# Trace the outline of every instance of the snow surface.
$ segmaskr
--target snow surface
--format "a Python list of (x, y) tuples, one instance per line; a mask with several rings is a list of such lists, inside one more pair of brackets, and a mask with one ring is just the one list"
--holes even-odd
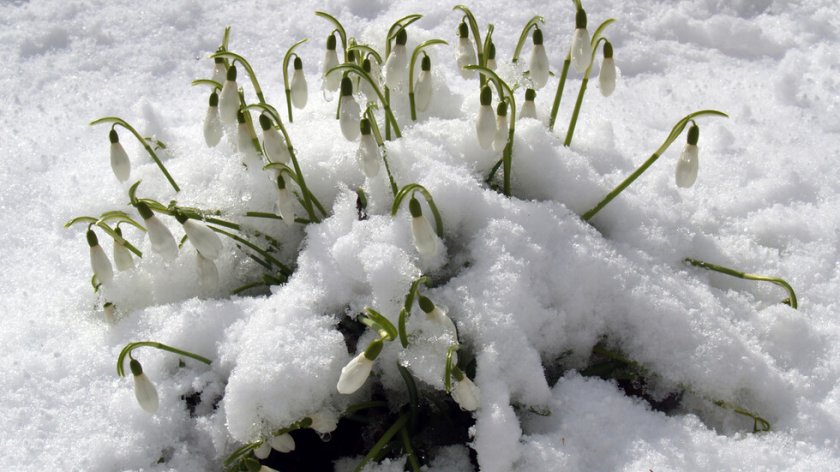
[[(223, 458), (239, 445), (325, 408), (341, 412), (349, 403), (366, 399), (377, 381), (399, 402), (404, 389), (395, 361), (412, 368), (424, 391), (442, 390), (442, 349), (417, 307), (409, 325), (418, 336), (405, 353), (397, 342), (387, 344), (364, 388), (348, 398), (334, 389), (342, 366), (357, 353), (348, 351), (336, 323), (370, 305), (395, 321), (408, 286), (419, 274), (430, 274), (439, 283), (422, 292), (444, 308), (459, 328), (463, 356), (476, 358), (476, 383), (482, 391), (472, 444), (481, 470), (840, 470), (840, 231), (840, 47), (840, 9), (835, 0), (585, 1), (591, 29), (609, 16), (619, 20), (607, 30), (621, 74), (614, 95), (603, 99), (592, 79), (570, 149), (561, 145), (581, 76), (571, 71), (554, 134), (545, 128), (557, 77), (536, 95), (539, 119), (517, 122), (513, 170), (514, 198), (507, 198), (482, 183), (499, 154), (479, 147), (473, 126), (478, 103), (477, 79), (464, 80), (455, 69), (455, 31), (462, 16), (440, 1), (302, 1), (290, 4), (185, 0), (181, 2), (16, 1), (0, 4), (0, 40), (8, 52), (0, 80), (3, 163), (0, 169), (0, 265), (3, 269), (0, 375), (0, 468), (7, 470), (220, 470)], [(143, 197), (215, 210), (283, 241), (281, 260), (298, 265), (291, 279), (265, 296), (230, 296), (231, 290), (260, 276), (261, 269), (225, 238), (218, 289), (201, 287), (189, 244), (174, 263), (157, 256), (139, 231), (126, 228), (126, 237), (147, 254), (134, 271), (117, 273), (106, 297), (118, 305), (118, 322), (104, 321), (100, 298), (90, 290), (90, 266), (82, 226), (62, 227), (71, 217), (129, 208), (125, 185), (114, 179), (108, 160), (107, 125), (88, 127), (89, 120), (115, 114), (168, 144), (164, 162), (183, 188), (176, 196), (153, 163), (127, 132), (121, 134)], [(328, 10), (342, 20), (350, 35), (381, 49), (389, 24), (411, 12), (425, 15), (409, 27), (409, 50), (425, 39), (446, 38), (452, 47), (431, 46), (436, 91), (429, 109), (412, 124), (404, 93), (393, 99), (404, 138), (388, 144), (390, 162), (399, 183), (420, 182), (432, 193), (443, 216), (446, 254), (421, 260), (412, 243), (407, 209), (390, 218), (391, 195), (382, 175), (367, 182), (334, 117), (335, 103), (320, 95), (319, 66), (330, 25), (312, 12)], [(208, 150), (201, 133), (208, 89), (189, 86), (192, 79), (210, 77), (214, 52), (226, 25), (232, 25), (230, 49), (250, 59), (269, 100), (283, 113), (281, 55), (296, 39), (311, 38), (299, 48), (309, 84), (309, 103), (288, 127), (312, 191), (332, 213), (323, 223), (305, 227), (243, 217), (245, 211), (271, 211), (276, 192), (263, 171), (242, 168), (233, 135)], [(572, 34), (573, 2), (488, 0), (471, 6), (481, 26), (492, 21), (502, 75), (513, 73), (508, 61), (523, 24), (540, 13), (552, 70), (559, 71)], [(587, 224), (578, 217), (657, 148), (680, 117), (707, 107), (726, 111), (730, 119), (700, 118), (700, 174), (694, 188), (678, 189), (673, 182), (682, 136), (646, 174)], [(667, 416), (608, 381), (580, 375), (594, 345), (606, 336), (611, 346), (655, 373), (654, 395), (690, 388), (681, 407)], [(161, 410), (150, 416), (136, 404), (130, 381), (114, 374), (116, 355), (127, 342), (160, 341), (214, 359), (211, 367), (146, 347), (135, 352), (160, 394)], [(751, 272), (783, 276), (798, 292), (800, 310), (777, 304), (784, 291), (771, 284), (743, 281), (683, 264), (689, 256)], [(465, 446), (441, 448), (428, 464), (431, 470), (467, 470), (470, 463)], [(711, 404), (706, 398), (730, 401), (766, 417), (773, 431), (752, 435), (752, 421)], [(371, 201), (368, 221), (357, 221), (353, 188), (365, 186)], [(192, 417), (179, 397), (197, 392), (203, 399)], [(566, 369), (553, 387), (543, 366), (560, 365)], [(405, 461), (396, 457), (374, 469), (401, 470)], [(161, 216), (179, 238), (184, 232), (173, 218)], [(254, 93), (240, 68), (240, 81), (251, 101)], [(358, 458), (339, 460), (339, 470), (352, 469)], [(110, 255), (112, 240), (100, 233), (100, 242)], [(546, 418), (529, 412), (528, 408), (552, 411)]]

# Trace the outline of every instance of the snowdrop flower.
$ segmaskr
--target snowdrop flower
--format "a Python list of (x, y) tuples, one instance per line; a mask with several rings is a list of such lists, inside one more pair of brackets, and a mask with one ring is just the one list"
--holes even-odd
[(695, 183), (699, 167), (697, 142), (699, 138), (699, 128), (693, 123), (689, 129), (687, 142), (679, 158), (676, 169), (676, 182), (677, 186), (684, 188), (690, 187)]
[(373, 365), (373, 361), (377, 358), (383, 347), (383, 343), (381, 339), (377, 339), (370, 344), (365, 351), (361, 353), (351, 360), (342, 370), (337, 386), (338, 392), (344, 394), (350, 394), (358, 390), (364, 383), (370, 374)]
[(421, 256), (431, 257), (437, 254), (438, 248), (437, 236), (426, 217), (422, 214), (422, 210), (418, 200), (412, 196), (409, 204), (409, 208), (412, 219), (411, 226), (415, 247)]
[(259, 118), (260, 125), (263, 131), (263, 147), (268, 157), (271, 162), (279, 162), (285, 164), (290, 164), (290, 155), (285, 140), (278, 130), (273, 126), (270, 118), (262, 113)]
[(145, 202), (139, 202), (137, 205), (137, 210), (143, 218), (146, 226), (149, 239), (152, 245), (153, 250), (166, 259), (171, 260), (176, 258), (178, 254), (178, 246), (171, 232), (154, 214)]
[(418, 303), (421, 309), (426, 315), (428, 320), (439, 324), (451, 332), (453, 336), (457, 336), (457, 330), (452, 320), (438, 307), (428, 298), (424, 296), (420, 296)]
[(421, 72), (419, 73), (418, 80), (415, 86), (415, 105), (419, 111), (425, 111), (428, 107), (431, 100), (433, 90), (431, 68), (431, 62), (429, 56), (425, 55), (424, 56), (421, 62)]
[(224, 59), (221, 57), (215, 57), (214, 60), (214, 67), (213, 71), (212, 80), (222, 85), (226, 79), (227, 72), (226, 67), (224, 63)]
[(278, 194), (275, 207), (278, 214), (288, 226), (292, 226), (294, 224), (295, 220), (293, 201), (288, 190), (284, 178), (279, 174), (277, 178)]
[(602, 95), (606, 97), (611, 95), (615, 89), (616, 81), (616, 68), (613, 57), (613, 47), (609, 41), (605, 41), (603, 48), (603, 54), (604, 58), (599, 73), (599, 87)]
[(219, 108), (221, 121), (225, 124), (233, 124), (236, 120), (240, 105), (240, 98), (238, 92), (238, 87), (236, 82), (237, 70), (235, 65), (231, 65), (228, 69), (226, 79), (223, 85), (219, 99)]
[(457, 62), (461, 76), (465, 78), (471, 78), (475, 76), (475, 71), (464, 69), (464, 66), (477, 64), (476, 53), (469, 38), (469, 29), (466, 23), (462, 21), (459, 26), (459, 37)]
[(273, 437), (269, 439), (269, 443), (272, 449), (282, 453), (287, 453), (295, 450), (295, 442), (292, 436), (288, 433), (284, 433), (277, 436), (273, 436)]
[(481, 90), (480, 99), (480, 107), (476, 124), (476, 130), (479, 143), (482, 148), (489, 148), (495, 136), (496, 130), (496, 125), (493, 110), (491, 106), (492, 98), (492, 92), (489, 86), (485, 85)]
[(263, 441), (258, 448), (253, 449), (254, 455), (257, 459), (263, 460), (269, 457), (272, 448), (268, 441)]
[(120, 227), (116, 227), (115, 232), (119, 237), (114, 239), (113, 251), (114, 261), (116, 267), (118, 271), (123, 271), (133, 269), (134, 265), (133, 259), (130, 251), (126, 247), (122, 238), (122, 232)]
[(290, 88), (291, 92), (292, 103), (296, 108), (301, 109), (306, 106), (308, 98), (308, 86), (302, 68), (302, 61), (300, 57), (295, 57), (294, 64), (294, 71), (292, 76)]
[(371, 132), (371, 128), (368, 118), (363, 118), (360, 123), (361, 136), (360, 143), (357, 153), (357, 159), (365, 175), (369, 178), (375, 177), (378, 173), (380, 168), (379, 159), (379, 152), (377, 144)]
[(196, 262), (200, 285), (206, 288), (213, 289), (218, 287), (219, 283), (219, 277), (218, 270), (214, 262), (203, 255), (200, 251), (196, 251)]
[(531, 51), (531, 58), (528, 62), (528, 68), (529, 72), (528, 77), (530, 77), (535, 89), (540, 90), (548, 80), (548, 57), (545, 53), (545, 48), (543, 45), (543, 34), (541, 29), (536, 28), (532, 37), (534, 41), (534, 47)]
[(143, 372), (141, 364), (136, 359), (131, 359), (130, 364), (130, 368), (133, 375), (134, 383), (134, 391), (136, 399), (142, 408), (149, 413), (154, 413), (158, 410), (159, 404), (159, 400), (157, 392), (154, 385)]
[(571, 61), (576, 71), (583, 73), (589, 67), (591, 59), (591, 51), (590, 37), (587, 28), (587, 20), (585, 11), (581, 9), (576, 12), (576, 28), (573, 37), (571, 47)]
[(92, 269), (98, 282), (104, 284), (109, 284), (113, 279), (113, 269), (111, 263), (103, 249), (98, 243), (98, 239), (93, 230), (89, 229), (86, 235), (90, 250), (90, 260)]
[(507, 113), (507, 102), (500, 102), (497, 107), (496, 118), (496, 131), (492, 146), (495, 151), (500, 152), (503, 150), (508, 140), (509, 128)]
[(395, 44), (386, 61), (385, 68), (385, 81), (387, 86), (396, 89), (401, 87), (405, 81), (407, 73), (407, 67), (408, 59), (405, 45), (407, 41), (407, 31), (402, 27), (396, 35)]
[(353, 87), (351, 79), (348, 76), (341, 79), (341, 98), (340, 123), (342, 134), (347, 140), (352, 141), (358, 138), (360, 132), (359, 121), (361, 110), (353, 95)]
[(213, 91), (210, 96), (208, 109), (204, 119), (203, 130), (205, 141), (208, 147), (215, 147), (220, 141), (222, 134), (222, 125), (218, 108), (219, 98), (217, 93)]
[(110, 302), (106, 302), (103, 306), (103, 313), (105, 320), (109, 323), (116, 323), (116, 306)]
[[(369, 58), (367, 58), (363, 61), (362, 66), (363, 69), (378, 86), (380, 82), (379, 71), (376, 61)], [(364, 94), (368, 101), (376, 101), (378, 97), (371, 84), (366, 80), (361, 80), (359, 84), (360, 91)]]
[(310, 428), (323, 435), (330, 433), (337, 428), (338, 418), (332, 410), (326, 409), (315, 413), (309, 416), (311, 423)]
[(119, 181), (123, 182), (129, 179), (131, 167), (130, 161), (126, 152), (119, 141), (119, 136), (115, 129), (112, 129), (109, 134), (109, 139), (111, 144), (110, 149), (110, 161), (113, 172)]
[(257, 154), (257, 150), (252, 139), (251, 128), (248, 123), (245, 113), (251, 113), (247, 111), (239, 110), (237, 113), (237, 120), (238, 124), (237, 129), (237, 145), (239, 152), (245, 156), (243, 162), (247, 165), (250, 163), (259, 163), (259, 158)]
[(336, 39), (334, 34), (330, 34), (327, 39), (325, 55), (322, 65), (322, 73), (323, 79), (322, 88), (327, 91), (332, 92), (338, 90), (341, 80), (341, 74), (334, 72), (328, 75), (327, 72), (331, 69), (339, 65), (336, 49)]
[(452, 398), (456, 401), (462, 410), (469, 411), (474, 411), (478, 409), (480, 405), (480, 392), (477, 386), (465, 375), (456, 367), (453, 371), (456, 381), (452, 389), (451, 394)]
[(525, 102), (520, 113), (519, 119), (528, 118), (532, 118), (536, 119), (537, 115), (534, 102), (536, 94), (535, 90), (530, 88), (526, 90), (525, 97)]
[(486, 53), (487, 57), (486, 66), (488, 69), (495, 70), (497, 69), (496, 56), (496, 48), (494, 42), (490, 41), (487, 48)]
[(209, 259), (215, 259), (219, 257), (222, 247), (222, 242), (216, 233), (204, 224), (194, 219), (187, 217), (179, 213), (175, 215), (176, 219), (182, 226), (191, 244), (205, 257)]

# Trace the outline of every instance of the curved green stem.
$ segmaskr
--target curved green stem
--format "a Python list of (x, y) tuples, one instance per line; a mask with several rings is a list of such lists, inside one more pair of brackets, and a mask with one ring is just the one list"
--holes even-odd
[(131, 353), (134, 349), (141, 347), (152, 347), (194, 359), (209, 365), (212, 361), (209, 359), (199, 355), (157, 342), (149, 341), (143, 341), (139, 342), (133, 342), (126, 345), (121, 351), (118, 356), (117, 363), (117, 374), (121, 377), (125, 376), (124, 363), (125, 357), (128, 356), (132, 358)]
[(421, 467), (414, 451), (411, 445), (410, 438), (407, 430), (404, 426), (400, 431), (401, 439), (404, 449), (405, 449), (409, 464), (413, 472), (421, 472)]
[(401, 133), (395, 117), (391, 110), (389, 101), (380, 89), (376, 82), (364, 70), (364, 69), (356, 64), (350, 63), (345, 63), (331, 68), (326, 74), (337, 72), (354, 72), (368, 82), (377, 95), (383, 105), (385, 111), (386, 123), (389, 122), (394, 127), (394, 131), (397, 138), (401, 138)]
[(375, 104), (370, 104), (365, 111), (365, 115), (368, 119), (377, 144), (382, 149), (382, 157), (389, 180), (390, 186), (393, 194), (396, 196), (398, 189), (397, 184), (392, 174), (387, 157), (387, 151), (378, 126), (373, 110)]
[[(484, 56), (484, 45), (481, 40), (481, 36), (477, 22), (471, 10), (465, 5), (460, 4), (453, 7), (453, 10), (459, 10), (464, 13), (473, 36), (476, 45), (477, 59), (477, 65), (482, 66), (486, 66), (486, 59)], [(482, 88), (486, 80), (485, 76), (481, 75), (480, 78), (480, 85)]]
[(554, 126), (564, 90), (565, 84), (567, 78), (571, 60), (570, 54), (567, 54), (563, 64), (560, 80), (559, 80), (552, 107), (549, 122), (549, 130), (552, 131)]
[(410, 371), (398, 361), (396, 363), (401, 376), (403, 379), (409, 395), (409, 408), (410, 413), (409, 428), (414, 430), (416, 426), (417, 413), (419, 406), (419, 397), (416, 383)]
[(124, 120), (118, 117), (110, 116), (94, 120), (89, 124), (92, 126), (104, 123), (112, 123), (115, 125), (119, 125), (131, 132), (142, 145), (149, 155), (150, 155), (176, 192), (180, 191), (179, 187), (150, 145), (148, 141), (137, 132), (136, 129)]
[(347, 39), (346, 32), (343, 26), (339, 20), (330, 14), (326, 12), (322, 11), (316, 11), (315, 15), (323, 18), (327, 20), (333, 24), (336, 32), (338, 32), (342, 44), (342, 48), (344, 52), (344, 61), (348, 60), (347, 59)]
[(448, 45), (447, 41), (439, 39), (430, 39), (418, 45), (413, 51), (409, 65), (409, 99), (410, 103), (411, 119), (416, 121), (416, 114), (414, 96), (414, 71), (416, 60), (420, 52), (425, 48), (429, 46), (439, 44), (444, 45)]
[(266, 102), (261, 88), (258, 81), (257, 77), (248, 61), (240, 55), (229, 51), (221, 51), (211, 55), (212, 58), (219, 57), (230, 58), (242, 64), (248, 74), (260, 103), (264, 103)]
[(687, 115), (675, 124), (667, 138), (659, 148), (634, 172), (611, 191), (594, 207), (582, 215), (583, 221), (588, 221), (632, 183), (654, 163), (660, 156), (668, 148), (684, 129), (688, 122), (697, 117), (706, 115), (728, 117), (725, 113), (715, 110), (702, 110)]
[(424, 275), (412, 282), (412, 283), (406, 296), (403, 308), (401, 309), (398, 327), (400, 341), (403, 348), (408, 347), (408, 339), (406, 327), (407, 318), (410, 316), (414, 301), (415, 298), (419, 289), (420, 284), (430, 285), (430, 279)]
[[(392, 322), (371, 307), (365, 307), (366, 316), (373, 322), (374, 327), (366, 323), (367, 324), (378, 331), (383, 339), (388, 341), (392, 341), (398, 337), (398, 331)], [(362, 320), (363, 324), (365, 321), (363, 318)]]
[(408, 194), (419, 190), (424, 196), (433, 214), (436, 228), (436, 234), (441, 238), (443, 238), (443, 225), (441, 216), (435, 203), (433, 198), (426, 188), (419, 184), (416, 183), (412, 183), (405, 186), (398, 192), (392, 205), (391, 215), (395, 217), (402, 201)]
[(386, 58), (390, 55), (391, 49), (391, 42), (399, 32), (402, 29), (404, 29), (411, 24), (422, 18), (422, 15), (418, 14), (411, 14), (397, 20), (397, 21), (392, 24), (388, 31), (386, 38), (385, 58)]
[(788, 304), (793, 308), (797, 310), (798, 306), (797, 297), (791, 285), (786, 281), (779, 277), (767, 276), (742, 272), (737, 270), (691, 258), (685, 258), (684, 261), (694, 266), (722, 273), (730, 276), (747, 280), (770, 282), (784, 288), (787, 292), (789, 298), (782, 302)]
[(602, 37), (603, 31), (612, 23), (616, 21), (612, 18), (602, 22), (593, 34), (591, 41), (591, 56), (589, 64), (584, 74), (579, 92), (564, 142), (565, 147), (570, 146), (586, 89), (591, 72), (592, 67), (594, 63), (598, 45), (602, 41), (607, 41)]
[(369, 462), (375, 458), (380, 452), (405, 425), (408, 419), (408, 413), (404, 413), (395, 421), (375, 444), (354, 470), (354, 472), (361, 472)]
[(519, 56), (526, 40), (529, 32), (532, 27), (537, 27), (538, 23), (544, 23), (544, 19), (541, 15), (536, 15), (529, 20), (523, 28), (516, 46), (513, 56), (512, 61), (514, 64), (518, 62)]
[(278, 268), (284, 275), (291, 275), (292, 271), (290, 268), (278, 260), (266, 251), (247, 240), (239, 236), (216, 227), (207, 225), (213, 231), (226, 236), (244, 245), (257, 252), (272, 264)]
[(454, 354), (459, 348), (459, 344), (453, 344), (449, 346), (447, 351), (445, 363), (445, 373), (444, 384), (446, 393), (451, 393), (451, 378), (454, 374), (454, 370), (458, 369), (454, 362), (453, 363)]
[(288, 70), (288, 64), (292, 56), (294, 49), (309, 39), (305, 38), (298, 41), (290, 47), (284, 56), (282, 68), (283, 73), (284, 87), (287, 105), (287, 110), (290, 124), (293, 120), (291, 98), (291, 91), (287, 72)]
[(221, 89), (223, 85), (213, 80), (209, 79), (196, 79), (191, 82), (192, 87), (193, 86), (204, 85), (208, 85), (214, 88), (215, 89), (221, 90)]
[(349, 47), (350, 50), (355, 50), (366, 53), (370, 56), (373, 56), (375, 61), (380, 65), (383, 63), (383, 59), (381, 55), (377, 51), (371, 47), (367, 45), (357, 44), (355, 44)]

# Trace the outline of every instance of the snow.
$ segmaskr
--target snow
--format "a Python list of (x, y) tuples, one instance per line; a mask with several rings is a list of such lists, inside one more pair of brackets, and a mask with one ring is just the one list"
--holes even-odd
[[(223, 459), (238, 447), (322, 411), (344, 412), (353, 403), (386, 398), (393, 414), (408, 399), (398, 362), (412, 371), (423, 397), (444, 403), (444, 356), (454, 338), (415, 307), (407, 324), (411, 345), (387, 342), (363, 388), (349, 396), (336, 392), (340, 370), (377, 336), (366, 328), (356, 342), (346, 331), (369, 305), (396, 325), (409, 285), (423, 274), (433, 281), (420, 289), (457, 325), (460, 363), (482, 392), (468, 440), (423, 451), (428, 470), (470, 470), (474, 461), (482, 471), (613, 470), (834, 470), (840, 468), (840, 241), (839, 8), (833, 0), (585, 2), (591, 30), (610, 16), (618, 20), (605, 31), (614, 47), (619, 82), (610, 98), (600, 96), (593, 71), (571, 147), (562, 144), (582, 76), (571, 70), (554, 132), (546, 128), (560, 69), (573, 32), (573, 3), (536, 0), (522, 4), (492, 0), (471, 6), (483, 31), (492, 21), (501, 77), (510, 78), (518, 71), (508, 62), (523, 24), (539, 13), (553, 77), (536, 95), (537, 119), (516, 121), (511, 199), (483, 182), (500, 154), (480, 147), (474, 132), (479, 99), (477, 78), (463, 79), (456, 69), (458, 12), (445, 2), (301, 1), (288, 11), (265, 2), (10, 2), (0, 5), (0, 36), (8, 57), (0, 80), (4, 158), (0, 167), (0, 265), (2, 269), (0, 464), (5, 470), (222, 470)], [(331, 25), (313, 12), (330, 11), (360, 41), (382, 50), (386, 30), (396, 19), (415, 12), (425, 16), (408, 27), (408, 51), (427, 39), (444, 38), (450, 46), (430, 46), (434, 92), (428, 109), (411, 122), (406, 91), (392, 91), (393, 107), (404, 138), (386, 143), (390, 168), (400, 185), (419, 182), (431, 193), (444, 221), (440, 254), (421, 257), (413, 245), (407, 199), (394, 218), (390, 214), (393, 198), (385, 173), (367, 179), (356, 161), (357, 143), (345, 140), (335, 119), (336, 98), (321, 94), (320, 61)], [(330, 215), (320, 223), (305, 225), (242, 216), (248, 211), (273, 212), (276, 195), (272, 174), (243, 164), (232, 127), (216, 148), (207, 148), (202, 131), (209, 89), (189, 82), (212, 76), (214, 52), (227, 25), (231, 26), (230, 49), (250, 60), (269, 102), (286, 118), (280, 63), (287, 48), (297, 40), (310, 92), (307, 106), (286, 123), (307, 183)], [(62, 226), (73, 217), (120, 209), (139, 219), (125, 192), (140, 178), (139, 197), (205, 209), (281, 241), (274, 257), (295, 269), (286, 283), (233, 295), (235, 288), (261, 279), (264, 269), (226, 237), (218, 259), (219, 286), (202, 286), (191, 243), (171, 263), (155, 252), (141, 231), (123, 224), (125, 238), (145, 254), (132, 271), (118, 272), (100, 294), (94, 294), (84, 225)], [(675, 165), (685, 137), (683, 133), (647, 172), (587, 224), (578, 217), (651, 155), (682, 116), (700, 109), (724, 110), (730, 118), (700, 117), (698, 183), (684, 190), (674, 184)], [(118, 116), (167, 145), (160, 158), (183, 189), (176, 194), (132, 135), (119, 129), (133, 168), (128, 183), (115, 179), (109, 162), (108, 125), (87, 126), (102, 116)], [(612, 380), (585, 375), (594, 347), (603, 345), (644, 367), (649, 399), (660, 401), (679, 391), (679, 405), (664, 413)], [(147, 339), (211, 358), (211, 365), (147, 347), (133, 351), (160, 396), (160, 410), (150, 415), (135, 402), (131, 379), (117, 377), (114, 364), (123, 345)], [(787, 294), (774, 284), (742, 280), (687, 265), (686, 256), (753, 273), (783, 276), (797, 291), (799, 310), (778, 303)], [(756, 413), (773, 425), (770, 432), (752, 433), (753, 420), (712, 404), (719, 399)], [(336, 461), (336, 470), (352, 470), (368, 451), (359, 449)], [(366, 470), (403, 470), (407, 459), (396, 455)], [(369, 219), (358, 220), (355, 189), (367, 191)], [(101, 307), (106, 300), (117, 304), (117, 321), (108, 323)], [(173, 217), (158, 214), (178, 240), (185, 234)], [(256, 97), (242, 67), (238, 80), (250, 102)], [(104, 252), (111, 258), (113, 240), (96, 229)], [(196, 398), (193, 412), (182, 398)], [(425, 217), (431, 210), (419, 193)], [(264, 248), (267, 239), (248, 236)]]

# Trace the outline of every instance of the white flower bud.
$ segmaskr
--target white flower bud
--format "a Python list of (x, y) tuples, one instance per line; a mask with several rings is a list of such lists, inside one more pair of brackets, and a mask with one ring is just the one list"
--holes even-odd
[(615, 89), (617, 72), (613, 56), (613, 49), (611, 43), (606, 42), (603, 49), (604, 57), (599, 74), (599, 87), (602, 95), (606, 97), (611, 95)]
[(257, 459), (263, 460), (269, 457), (272, 448), (268, 441), (264, 441), (258, 448), (254, 449), (254, 454)]
[(269, 441), (270, 446), (275, 450), (282, 453), (287, 453), (295, 450), (295, 442), (292, 436), (287, 433), (283, 433), (283, 434), (270, 438)]
[(91, 267), (99, 283), (104, 284), (109, 284), (113, 279), (113, 269), (110, 261), (104, 251), (102, 247), (98, 244), (98, 240), (95, 234), (92, 230), (88, 230), (87, 235), (87, 239), (90, 251), (90, 259)]
[(533, 34), (533, 41), (534, 45), (531, 54), (529, 62), (529, 76), (535, 89), (540, 89), (545, 85), (549, 76), (549, 61), (543, 43), (543, 37), (542, 30), (537, 28)]
[(469, 411), (474, 411), (478, 409), (480, 405), (480, 392), (477, 386), (465, 375), (461, 374), (462, 378), (456, 381), (452, 389), (451, 396), (458, 404), (462, 410)]
[(222, 135), (222, 126), (218, 106), (218, 96), (215, 91), (211, 95), (210, 102), (205, 117), (203, 125), (203, 132), (206, 143), (208, 147), (214, 147), (220, 142)]
[(437, 254), (438, 248), (438, 238), (430, 223), (423, 214), (418, 200), (412, 197), (409, 206), (412, 217), (411, 226), (414, 243), (418, 253), (425, 257), (431, 257)]
[(209, 259), (216, 259), (220, 255), (222, 248), (222, 242), (216, 233), (207, 226), (197, 220), (178, 215), (176, 219), (181, 223), (189, 241), (203, 256)]
[(116, 306), (110, 302), (106, 302), (103, 306), (103, 314), (106, 322), (111, 323), (116, 323)]
[(591, 51), (590, 37), (587, 29), (583, 28), (578, 28), (574, 31), (571, 48), (571, 62), (577, 72), (584, 73), (589, 66), (591, 59)]
[(321, 434), (329, 434), (337, 428), (338, 418), (332, 410), (322, 410), (309, 416), (311, 423), (310, 428)]
[[(369, 124), (367, 124), (367, 134), (363, 129), (360, 140), (360, 144), (357, 153), (357, 159), (364, 173), (369, 179), (377, 176), (380, 168), (380, 159), (378, 146), (372, 134), (370, 133)], [(363, 120), (362, 128), (364, 128), (367, 120)]]
[(342, 89), (340, 117), (339, 118), (342, 134), (349, 141), (353, 141), (359, 137), (360, 131), (359, 125), (361, 110), (359, 105), (352, 94), (352, 83), (350, 79), (346, 77), (342, 81)]
[(135, 396), (140, 406), (149, 413), (155, 413), (159, 407), (159, 400), (157, 392), (154, 385), (143, 372), (140, 363), (134, 359), (131, 359), (130, 366), (133, 375), (134, 383), (134, 390)]
[(698, 146), (691, 144), (686, 144), (679, 158), (676, 168), (676, 185), (683, 188), (691, 187), (695, 182), (697, 177), (699, 165), (698, 156)]
[(295, 223), (294, 202), (286, 186), (285, 181), (282, 176), (278, 176), (277, 180), (278, 186), (278, 194), (275, 206), (276, 212), (288, 226), (291, 226)]
[(400, 29), (395, 36), (395, 43), (385, 63), (385, 82), (387, 86), (393, 89), (401, 88), (405, 81), (407, 76), (407, 67), (408, 59), (405, 44), (406, 44), (407, 36), (405, 29)]
[[(128, 155), (119, 141), (111, 143), (110, 152), (110, 161), (113, 172), (119, 181), (123, 182), (129, 179), (130, 175), (131, 167), (130, 161)], [(113, 130), (112, 133), (116, 133)]]
[(292, 103), (295, 108), (301, 109), (306, 106), (308, 98), (308, 88), (305, 76), (303, 72), (301, 59), (296, 56), (294, 63), (294, 70), (290, 85)]
[(219, 283), (219, 276), (217, 267), (213, 261), (203, 256), (201, 252), (196, 251), (196, 258), (197, 270), (199, 278), (199, 283), (204, 287), (210, 289), (214, 289), (218, 287)]
[(481, 106), (478, 115), (476, 126), (477, 137), (480, 145), (483, 148), (489, 148), (495, 138), (496, 128), (495, 115), (491, 106)]
[(338, 392), (344, 394), (350, 394), (358, 390), (365, 382), (371, 372), (374, 361), (381, 351), (383, 344), (382, 340), (378, 339), (371, 343), (366, 350), (355, 357), (343, 368), (337, 385)]
[[(492, 145), (493, 149), (498, 152), (502, 152), (508, 140), (509, 126), (508, 117), (506, 113), (506, 103), (502, 102), (497, 110), (496, 119), (496, 130), (494, 139)], [(505, 114), (499, 114), (499, 110), (503, 107), (505, 108)]]
[(459, 38), (457, 62), (461, 76), (465, 78), (471, 78), (475, 76), (475, 71), (466, 69), (464, 69), (464, 66), (471, 65), (475, 65), (477, 61), (476, 54), (471, 42), (468, 38), (461, 37)]
[(153, 249), (157, 253), (166, 259), (171, 260), (176, 258), (178, 254), (178, 245), (169, 229), (155, 216), (145, 203), (140, 202), (137, 206), (137, 208), (144, 220), (147, 229), (147, 233)]
[(224, 59), (220, 57), (214, 59), (214, 67), (213, 71), (212, 80), (213, 80), (222, 85), (226, 79), (227, 70), (224, 63)]
[[(457, 330), (452, 320), (437, 306), (428, 298), (424, 296), (421, 296), (418, 301), (421, 310), (425, 312), (428, 320), (432, 322), (440, 325), (446, 330), (450, 331), (453, 336), (457, 336)], [(457, 355), (456, 353), (452, 355)]]
[(134, 262), (131, 253), (119, 239), (114, 239), (113, 252), (115, 266), (118, 271), (126, 271), (134, 268)]
[(222, 123), (227, 124), (232, 124), (236, 122), (238, 112), (240, 108), (240, 98), (238, 92), (238, 87), (236, 82), (237, 70), (235, 66), (231, 65), (227, 73), (227, 78), (224, 82), (219, 99), (219, 110)]
[(534, 101), (536, 93), (533, 89), (526, 89), (525, 101), (520, 112), (519, 119), (528, 118), (532, 118), (537, 119), (537, 115)]
[(341, 79), (341, 73), (335, 72), (327, 74), (329, 70), (339, 65), (336, 49), (336, 41), (334, 35), (329, 35), (327, 41), (327, 47), (322, 65), (322, 75), (323, 79), (322, 88), (327, 91), (333, 92), (339, 89)]
[(426, 111), (430, 103), (433, 91), (432, 76), (430, 69), (431, 64), (428, 56), (423, 58), (421, 68), (414, 91), (415, 95), (415, 104), (418, 111)]

